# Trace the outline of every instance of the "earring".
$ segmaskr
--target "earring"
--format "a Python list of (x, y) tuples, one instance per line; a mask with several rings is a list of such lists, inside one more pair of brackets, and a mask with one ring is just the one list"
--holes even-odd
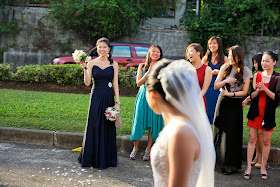
[(109, 57), (110, 56), (108, 52), (107, 57)]

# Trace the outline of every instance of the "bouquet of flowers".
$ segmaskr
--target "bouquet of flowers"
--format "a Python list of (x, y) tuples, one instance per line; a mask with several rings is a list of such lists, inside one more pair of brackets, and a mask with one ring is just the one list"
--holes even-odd
[(87, 62), (91, 60), (91, 58), (88, 54), (81, 50), (77, 50), (77, 48), (72, 55), (73, 58), (76, 63), (81, 62)]
[(115, 121), (117, 118), (117, 114), (119, 113), (116, 109), (112, 107), (108, 107), (107, 109), (106, 107), (105, 113), (106, 119), (111, 121)]

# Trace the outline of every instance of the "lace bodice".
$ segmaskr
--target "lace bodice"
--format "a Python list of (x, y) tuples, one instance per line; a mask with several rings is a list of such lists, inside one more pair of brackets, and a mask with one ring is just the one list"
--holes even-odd
[[(177, 126), (185, 125), (189, 127), (196, 135), (199, 142), (199, 138), (197, 133), (193, 127), (189, 124), (186, 122), (179, 121), (174, 119), (175, 120), (170, 121), (168, 125), (164, 127), (152, 148), (151, 153), (151, 163), (153, 172), (154, 184), (155, 187), (164, 187), (168, 185), (169, 171), (168, 150), (168, 140), (174, 135), (175, 129), (179, 127)], [(189, 179), (188, 184), (189, 187), (196, 186), (197, 180), (200, 172), (201, 166), (201, 156), (199, 156), (198, 159), (193, 162)]]

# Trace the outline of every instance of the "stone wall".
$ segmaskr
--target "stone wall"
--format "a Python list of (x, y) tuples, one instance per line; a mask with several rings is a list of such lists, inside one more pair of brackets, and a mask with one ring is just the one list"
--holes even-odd
[[(14, 36), (11, 34), (0, 36), (0, 47), (4, 47), (7, 51), (4, 55), (4, 63), (14, 63), (16, 66), (28, 64), (49, 64), (55, 56), (68, 55), (75, 49), (87, 50), (95, 45), (82, 42), (78, 37), (75, 32), (71, 31), (64, 33), (59, 28), (57, 23), (49, 19), (47, 8), (39, 7), (13, 7), (7, 11), (7, 16), (2, 18), (0, 14), (0, 19), (10, 20), (13, 18), (19, 19), (19, 25), (22, 29), (18, 35)], [(190, 40), (185, 30), (174, 30), (168, 29), (148, 28), (142, 27), (139, 31), (131, 36), (127, 36), (119, 39), (117, 42), (127, 42), (142, 43), (157, 44), (161, 46), (165, 57), (178, 58), (184, 58), (186, 49), (190, 42)], [(280, 53), (280, 39), (277, 38), (251, 36), (247, 38), (241, 39), (240, 45), (245, 48), (245, 64), (251, 67), (251, 58), (255, 53), (270, 50)], [(62, 44), (70, 49), (66, 52), (62, 52), (58, 44), (58, 43)]]

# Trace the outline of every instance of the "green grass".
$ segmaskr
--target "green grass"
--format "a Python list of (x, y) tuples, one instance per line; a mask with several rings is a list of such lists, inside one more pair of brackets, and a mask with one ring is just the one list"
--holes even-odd
[[(34, 129), (68, 132), (78, 132), (83, 133), (84, 131), (87, 118), (88, 107), (90, 96), (88, 95), (76, 94), (56, 93), (42, 92), (24, 91), (4, 89), (0, 89), (0, 126)], [(129, 135), (131, 128), (134, 109), (135, 97), (121, 97), (120, 100), (122, 104), (121, 108), (122, 122), (122, 128), (117, 130), (117, 135)], [(276, 124), (278, 124), (272, 134), (272, 140), (271, 142), (273, 147), (280, 147), (280, 137), (279, 139), (280, 129), (279, 125), (280, 121), (280, 109), (277, 107), (276, 116)], [(244, 121), (243, 125), (244, 127), (243, 144), (246, 146), (249, 138), (249, 129), (247, 126), (247, 120), (246, 116), (250, 106), (246, 106), (244, 113)]]
[[(90, 96), (88, 95), (76, 94), (56, 93), (42, 92), (24, 91), (4, 89), (0, 89), (0, 126), (33, 129), (47, 130), (69, 132), (84, 132), (87, 118), (88, 108)], [(122, 104), (121, 110), (122, 120), (122, 128), (116, 131), (118, 135), (123, 135), (130, 134), (135, 98), (133, 97), (121, 97), (120, 100)]]

